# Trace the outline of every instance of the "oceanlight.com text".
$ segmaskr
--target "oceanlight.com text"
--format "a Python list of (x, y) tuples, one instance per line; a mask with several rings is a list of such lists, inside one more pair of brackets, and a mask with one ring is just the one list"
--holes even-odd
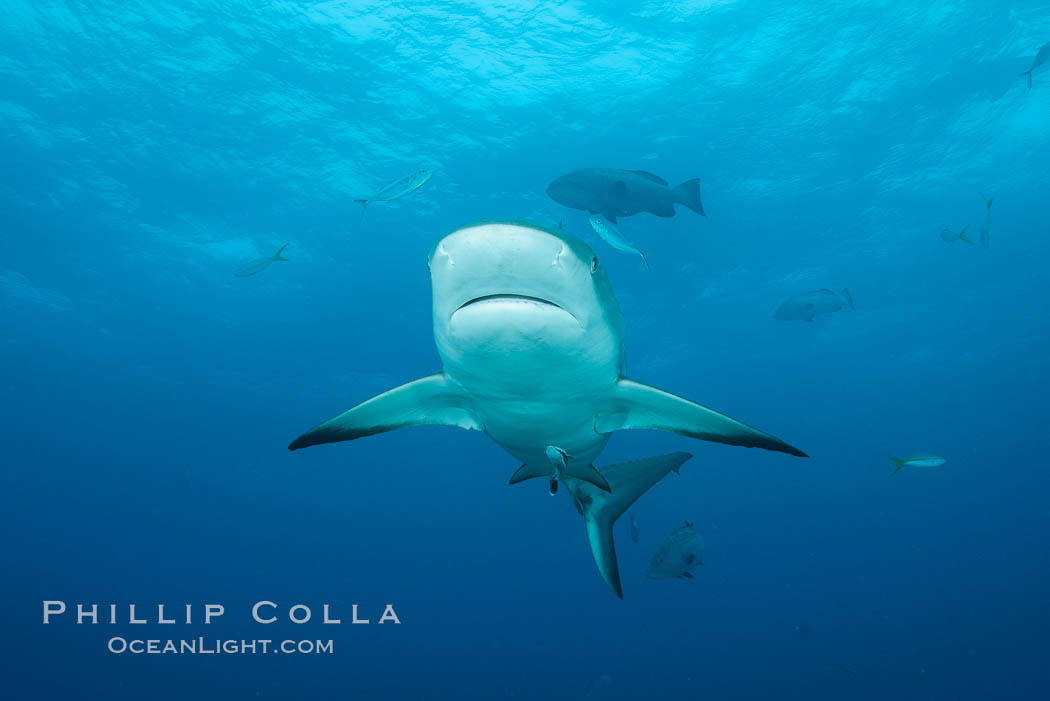
[(224, 654), (228, 655), (245, 654), (332, 654), (334, 650), (333, 640), (288, 640), (276, 641), (268, 639), (245, 640), (227, 639), (210, 639), (202, 637), (191, 639), (128, 639), (116, 636), (109, 639), (107, 646), (109, 652), (115, 654)]

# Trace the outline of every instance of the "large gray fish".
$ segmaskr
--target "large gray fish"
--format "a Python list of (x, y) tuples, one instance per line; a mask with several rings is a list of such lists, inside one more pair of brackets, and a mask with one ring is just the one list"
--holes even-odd
[(282, 261), (287, 262), (288, 260), (281, 255), (288, 244), (288, 242), (280, 247), (276, 253), (271, 256), (257, 259), (244, 264), (235, 270), (234, 275), (238, 277), (246, 277), (254, 275), (269, 267), (273, 262)]
[(1020, 77), (1027, 77), (1029, 89), (1032, 87), (1032, 74), (1035, 69), (1049, 62), (1050, 62), (1050, 42), (1042, 46), (1037, 52), (1030, 69), (1020, 74)]
[(362, 205), (361, 218), (362, 220), (367, 206), (370, 202), (389, 201), (402, 197), (422, 187), (433, 176), (433, 171), (429, 169), (422, 169), (401, 178), (387, 185), (374, 195), (364, 199), (355, 199), (354, 201)]
[(837, 293), (829, 289), (821, 289), (803, 293), (794, 296), (783, 302), (773, 315), (775, 320), (803, 320), (812, 322), (814, 317), (821, 314), (840, 311), (844, 307), (855, 309), (851, 293), (845, 288)]
[(692, 523), (686, 522), (684, 526), (677, 529), (668, 536), (651, 558), (646, 575), (652, 579), (692, 578), (690, 571), (699, 565), (703, 564), (703, 544)]
[(701, 200), (700, 179), (691, 179), (673, 188), (660, 177), (646, 171), (603, 168), (586, 168), (571, 172), (556, 179), (547, 187), (547, 194), (555, 201), (568, 207), (602, 215), (615, 224), (618, 216), (630, 216), (640, 212), (648, 212), (657, 216), (668, 218), (676, 215), (674, 204), (682, 204), (702, 216), (706, 216)]

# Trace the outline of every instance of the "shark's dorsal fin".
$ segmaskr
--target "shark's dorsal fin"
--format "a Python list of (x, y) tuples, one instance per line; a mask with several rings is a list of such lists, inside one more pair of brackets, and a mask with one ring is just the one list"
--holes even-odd
[(623, 378), (602, 404), (595, 418), (595, 430), (600, 433), (629, 429), (649, 429), (666, 431), (704, 440), (747, 447), (757, 447), (807, 457), (802, 451), (768, 434), (713, 410), (659, 389)]
[(307, 431), (289, 445), (289, 451), (320, 444), (350, 440), (415, 425), (446, 425), (475, 430), (485, 429), (472, 410), (470, 398), (441, 372), (405, 384), (378, 395)]
[(577, 507), (582, 512), (593, 557), (602, 576), (617, 596), (623, 597), (616, 556), (612, 529), (615, 522), (637, 499), (670, 472), (678, 470), (692, 455), (685, 452), (677, 452), (666, 455), (617, 464), (602, 469), (611, 488), (610, 492), (604, 492), (587, 483), (574, 481), (571, 486)]

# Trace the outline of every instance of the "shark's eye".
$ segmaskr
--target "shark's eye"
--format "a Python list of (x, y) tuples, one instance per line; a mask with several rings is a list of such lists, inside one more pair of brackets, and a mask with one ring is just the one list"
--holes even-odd
[(592, 257), (590, 265), (590, 270), (592, 274), (596, 273), (599, 267), (599, 263), (597, 257)]

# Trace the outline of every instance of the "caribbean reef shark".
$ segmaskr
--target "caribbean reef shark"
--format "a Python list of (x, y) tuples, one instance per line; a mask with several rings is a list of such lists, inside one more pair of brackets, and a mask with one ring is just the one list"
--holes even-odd
[(601, 574), (616, 594), (622, 597), (612, 538), (612, 522), (644, 492), (690, 457), (686, 452), (607, 467), (603, 474), (593, 464), (615, 430), (655, 429), (720, 443), (773, 450), (804, 457), (804, 453), (777, 438), (696, 403), (625, 377), (622, 315), (603, 268), (589, 246), (567, 234), (525, 224), (496, 222), (467, 226), (448, 235), (436, 244), (427, 258), (432, 280), (434, 336), (444, 371), (409, 382), (370, 399), (309, 430), (290, 444), (290, 450), (363, 437), (414, 425), (445, 425), (482, 431), (523, 464), (511, 478), (511, 484), (538, 477), (550, 478), (552, 494), (563, 480), (585, 520), (590, 545)]

